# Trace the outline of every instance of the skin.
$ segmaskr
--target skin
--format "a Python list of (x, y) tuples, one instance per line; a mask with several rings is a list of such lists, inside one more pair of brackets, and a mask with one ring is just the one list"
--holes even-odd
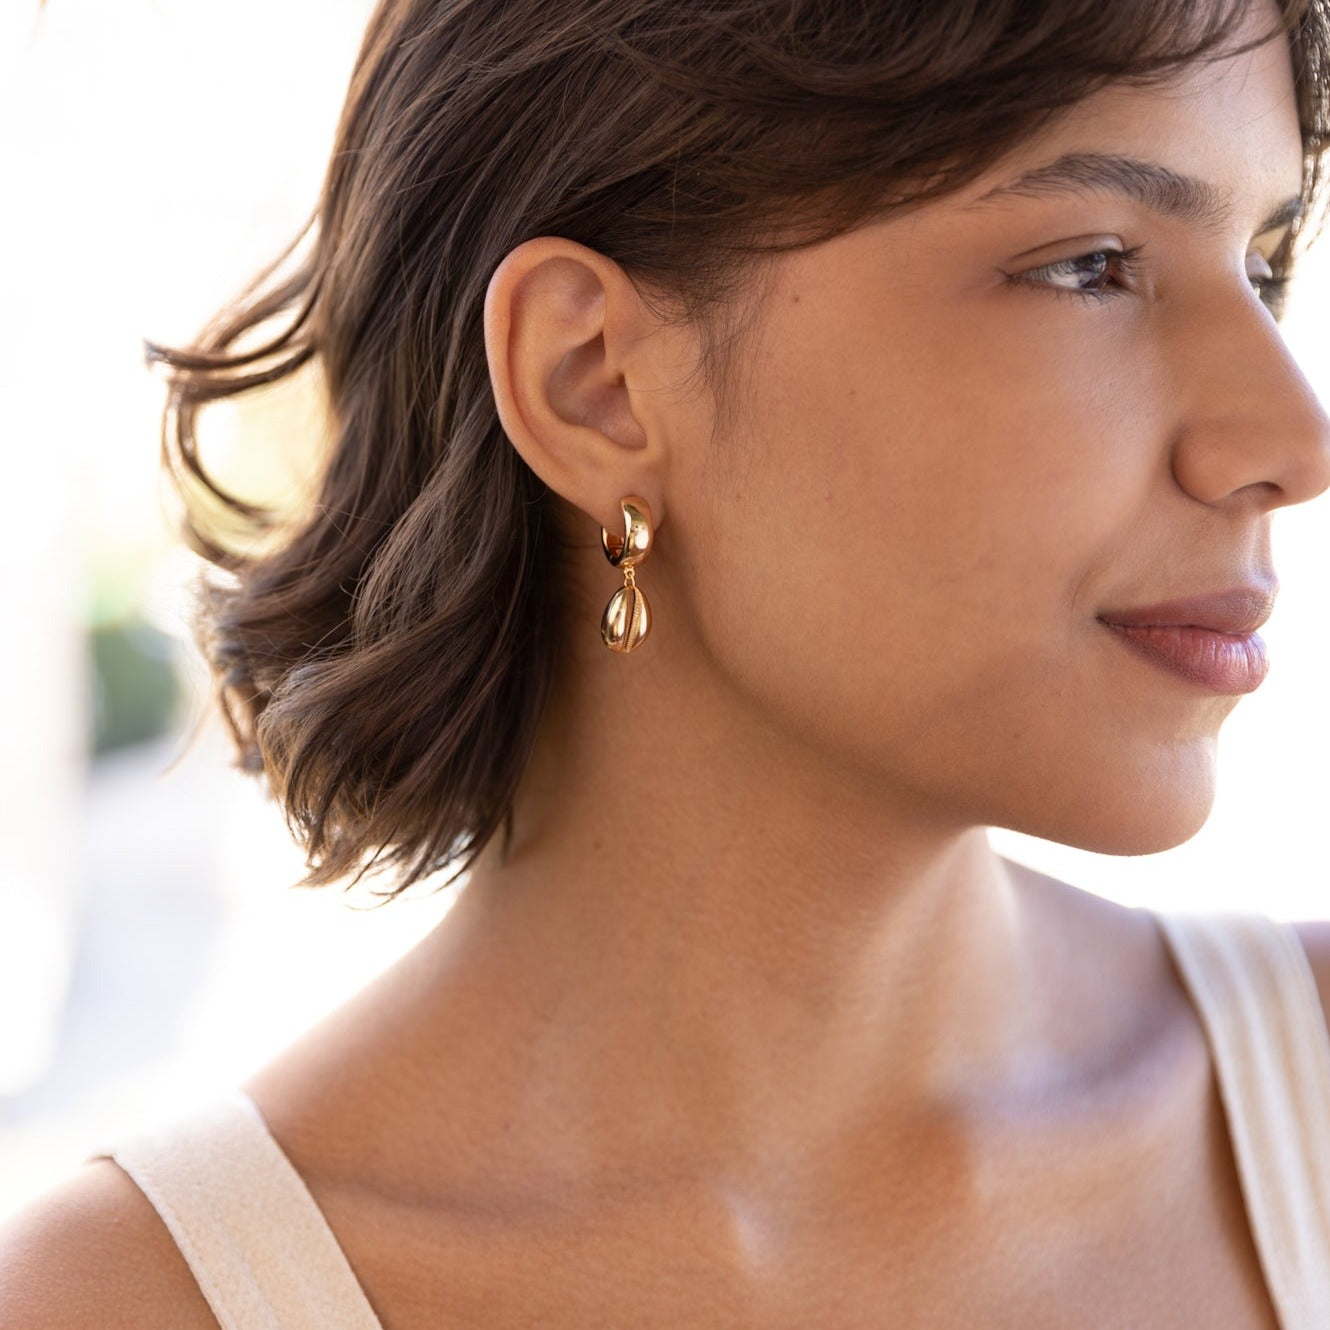
[[(697, 374), (697, 329), (663, 320), (613, 262), (560, 237), (524, 243), (495, 272), (486, 303), (486, 349), (505, 432), (558, 498), (570, 543), (570, 648), (517, 800), (511, 853), (489, 846), (446, 922), (406, 958), (252, 1080), (248, 1087), (328, 1217), (386, 1326), (477, 1326), (601, 1324), (792, 1327), (813, 1324), (1274, 1326), (1243, 1212), (1203, 1034), (1150, 919), (1002, 861), (982, 831), (994, 823), (1113, 853), (1141, 853), (1180, 843), (1204, 821), (1213, 793), (1216, 732), (1237, 699), (1200, 691), (1122, 649), (1097, 614), (1271, 579), (1270, 515), (1330, 485), (1330, 425), (1252, 285), (1279, 236), (1255, 234), (1262, 218), (1301, 187), (1301, 149), (1287, 52), (1280, 41), (1151, 89), (1112, 87), (1084, 101), (960, 193), (777, 260), (753, 303), (732, 429)], [(1210, 182), (1230, 203), (1223, 225), (1197, 226), (1104, 191), (980, 201), (996, 185), (1069, 152), (1121, 152)], [(109, 1163), (45, 1211), (48, 1234), (137, 1233), (171, 1325), (211, 1324), (156, 1219)], [(643, 647), (625, 658), (604, 650), (596, 625), (619, 576), (603, 559), (597, 527), (620, 530), (619, 498), (647, 497), (657, 537), (637, 576), (657, 620)], [(1142, 245), (1133, 274), (1069, 259)], [(77, 1266), (79, 1238), (49, 1236), (45, 1267)], [(1323, 934), (1303, 930), (1323, 984), (1330, 971)]]

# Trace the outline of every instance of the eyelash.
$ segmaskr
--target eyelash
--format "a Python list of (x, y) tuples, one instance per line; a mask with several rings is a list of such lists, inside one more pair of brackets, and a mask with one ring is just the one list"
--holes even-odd
[[(1060, 296), (1075, 298), (1084, 297), (1099, 301), (1113, 298), (1131, 289), (1132, 280), (1141, 265), (1139, 256), (1145, 246), (1139, 245), (1126, 250), (1101, 248), (1035, 268), (1016, 276), (1014, 280), (1027, 282)], [(1053, 275), (1074, 275), (1088, 260), (1103, 258), (1109, 261), (1108, 274), (1114, 277), (1116, 285), (1108, 286), (1070, 288), (1040, 279)], [(1249, 279), (1260, 300), (1277, 315), (1289, 284), (1288, 276)]]

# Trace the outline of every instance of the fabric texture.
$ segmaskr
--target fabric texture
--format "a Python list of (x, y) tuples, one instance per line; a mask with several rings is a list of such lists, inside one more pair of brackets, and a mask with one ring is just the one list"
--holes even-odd
[(252, 1099), (239, 1091), (205, 1103), (159, 1130), (142, 1132), (107, 1152), (149, 1198), (182, 1252), (222, 1330), (383, 1330), (341, 1249), (307, 1187), (269, 1131)]
[[(1330, 1042), (1309, 963), (1293, 927), (1255, 914), (1169, 914), (1153, 911), (1202, 1022), (1211, 1051), (1252, 1231), (1281, 1330), (1326, 1330), (1330, 1325)], [(238, 1090), (152, 1131), (145, 1131), (107, 1151), (152, 1202), (187, 1261), (223, 1330), (383, 1330), (334, 1235), (301, 1178), (268, 1130), (254, 1102)]]
[(1326, 1330), (1330, 1325), (1330, 1040), (1310, 964), (1293, 926), (1257, 914), (1193, 915), (1156, 913), (1206, 1029), (1251, 1228), (1282, 1330)]

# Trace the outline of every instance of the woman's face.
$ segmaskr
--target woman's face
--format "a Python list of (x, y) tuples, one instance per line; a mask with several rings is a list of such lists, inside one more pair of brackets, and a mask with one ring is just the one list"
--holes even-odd
[[(1302, 151), (1287, 49), (1281, 40), (1154, 88), (1114, 87), (1088, 98), (961, 193), (779, 259), (744, 353), (737, 425), (708, 449), (681, 449), (665, 480), (671, 544), (705, 650), (765, 713), (937, 819), (1003, 825), (1102, 851), (1139, 854), (1176, 844), (1199, 828), (1211, 805), (1216, 731), (1259, 674), (1258, 648), (1218, 640), (1213, 629), (1253, 627), (1274, 587), (1269, 525), (1274, 508), (1312, 498), (1330, 482), (1330, 427), (1255, 286), (1286, 225), (1266, 226), (1301, 189)], [(1175, 626), (1128, 634), (1108, 622), (1133, 618)], [(1236, 592), (1217, 608), (1155, 605)], [(1163, 642), (1164, 656), (1136, 649), (1146, 639)]]

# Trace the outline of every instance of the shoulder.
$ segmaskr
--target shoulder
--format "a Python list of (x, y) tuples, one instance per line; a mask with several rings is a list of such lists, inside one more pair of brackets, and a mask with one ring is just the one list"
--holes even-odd
[(146, 1197), (113, 1160), (98, 1159), (0, 1224), (0, 1330), (168, 1330), (218, 1330), (218, 1325), (179, 1250)]
[(1298, 935), (1308, 959), (1318, 990), (1323, 1011), (1330, 1026), (1330, 921), (1298, 921), (1292, 925)]

